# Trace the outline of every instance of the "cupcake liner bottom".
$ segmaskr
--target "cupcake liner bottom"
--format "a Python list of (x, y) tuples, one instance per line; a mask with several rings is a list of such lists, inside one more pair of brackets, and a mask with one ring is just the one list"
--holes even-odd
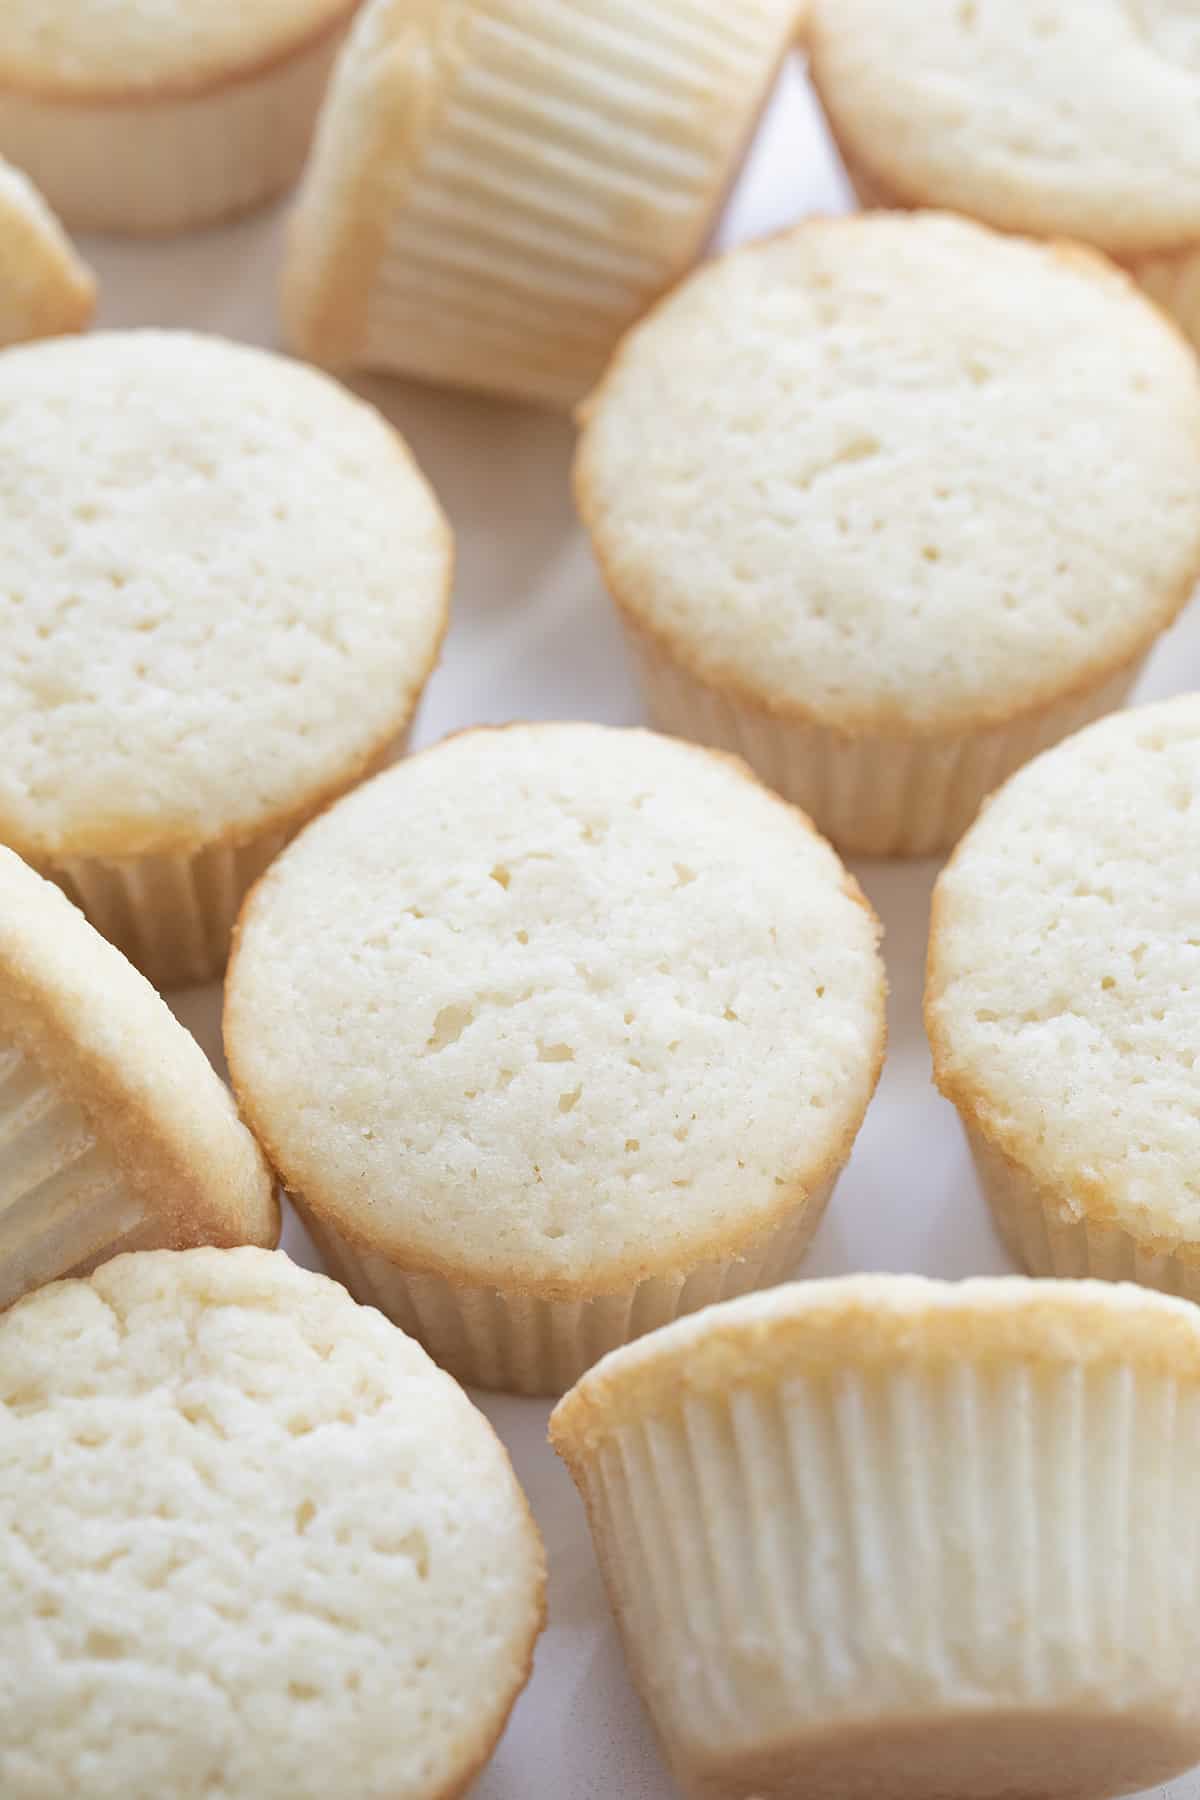
[(869, 856), (912, 857), (934, 855), (950, 848), (970, 825), (984, 799), (1020, 766), (1045, 749), (1121, 704), (1142, 668), (1144, 654), (1093, 686), (1001, 726), (953, 736), (903, 739), (870, 735), (847, 737), (819, 725), (778, 716), (740, 699), (733, 700), (696, 679), (640, 628), (626, 628), (654, 725), (665, 731), (740, 755), (761, 778), (808, 814), (820, 831), (845, 853)]
[(975, 1127), (965, 1127), (975, 1166), (999, 1233), (1007, 1249), (1030, 1273), (1042, 1276), (1130, 1281), (1200, 1303), (1200, 1243), (1168, 1249), (1139, 1241), (1118, 1222), (1092, 1220), (1070, 1210), (1063, 1201), (1044, 1193), (1021, 1167), (998, 1151)]
[[(837, 1729), (783, 1743), (742, 1763), (737, 1757), (684, 1774), (683, 1787), (692, 1800), (767, 1800), (954, 1800), (1099, 1800), (1170, 1779), (1191, 1764), (1196, 1739), (1176, 1721), (1138, 1714), (1123, 1719), (1082, 1710), (1060, 1710), (1051, 1706), (1021, 1710), (932, 1715), (919, 1723), (905, 1717), (864, 1721), (853, 1730)], [(1064, 1786), (1063, 1735), (1072, 1739), (1071, 1770)]]
[(80, 1109), (61, 1095), (28, 1055), (0, 1039), (0, 1307), (7, 1306), (24, 1293), (50, 1280), (86, 1272), (120, 1250), (140, 1247), (154, 1239), (153, 1226), (114, 1159), (100, 1146)]
[(572, 1459), (632, 1668), (683, 1790), (699, 1800), (864, 1800), (886, 1792), (890, 1800), (1101, 1799), (1167, 1779), (1200, 1757), (1200, 1384), (1130, 1363), (971, 1362), (965, 1354), (944, 1364), (835, 1370), (709, 1397), (666, 1391), (653, 1416), (626, 1425)]
[(556, 1300), (453, 1282), (441, 1276), (406, 1271), (387, 1258), (349, 1240), (312, 1213), (299, 1196), (290, 1196), (330, 1271), (360, 1301), (377, 1307), (429, 1351), (435, 1360), (466, 1385), (532, 1395), (559, 1395), (606, 1352), (700, 1307), (784, 1280), (793, 1270), (817, 1229), (835, 1183), (830, 1179), (779, 1227), (745, 1245), (737, 1256), (704, 1263), (686, 1272), (647, 1278), (628, 1290), (577, 1300)]
[(594, 8), (509, 0), (509, 4), (433, 9), (426, 50), (433, 73), (418, 83), (403, 52), (406, 14), (366, 13), (335, 79), (301, 196), (285, 280), (286, 335), (301, 352), (335, 365), (349, 363), (568, 408), (598, 381), (620, 335), (700, 254), (796, 32), (796, 0), (761, 0), (731, 7), (716, 0), (660, 0), (655, 6)]

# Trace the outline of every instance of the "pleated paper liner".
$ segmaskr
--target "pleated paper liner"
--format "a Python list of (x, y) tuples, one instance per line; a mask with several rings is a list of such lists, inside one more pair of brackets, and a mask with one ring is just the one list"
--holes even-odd
[(295, 347), (319, 361), (364, 365), (569, 407), (595, 383), (620, 333), (700, 254), (797, 27), (798, 0), (745, 0), (735, 8), (706, 0), (661, 0), (652, 8), (620, 0), (582, 7), (544, 0), (429, 8), (423, 35), (406, 36), (404, 13), (376, 0), (362, 16), (331, 88), (294, 224), (285, 287), (285, 318)]
[(0, 1308), (47, 1281), (87, 1271), (119, 1250), (143, 1247), (155, 1240), (153, 1224), (115, 1159), (97, 1139), (81, 1110), (62, 1094), (31, 1057), (0, 1038)]
[(1094, 1220), (1059, 1196), (1046, 1193), (1021, 1167), (992, 1146), (977, 1128), (966, 1128), (975, 1167), (1001, 1237), (1010, 1252), (1032, 1275), (1129, 1281), (1200, 1303), (1200, 1241), (1169, 1246), (1136, 1236), (1133, 1231), (1112, 1220)]
[[(228, 962), (234, 928), (243, 902), (251, 887), (319, 807), (309, 807), (241, 842), (219, 842), (191, 850), (127, 857), (58, 857), (40, 871), (55, 881), (101, 934), (112, 943), (162, 992), (219, 980)], [(370, 778), (408, 747), (408, 724), (348, 785)]]
[(291, 1198), (328, 1267), (360, 1302), (374, 1305), (425, 1347), (435, 1360), (466, 1385), (532, 1395), (559, 1395), (605, 1353), (700, 1307), (783, 1280), (793, 1272), (819, 1225), (835, 1183), (832, 1179), (800, 1205), (774, 1230), (749, 1240), (737, 1255), (645, 1279), (626, 1290), (567, 1300), (557, 1300), (414, 1272), (350, 1239), (313, 1214), (298, 1195)]
[[(731, 1346), (727, 1391), (690, 1392), (686, 1364), (661, 1372), (661, 1395), (620, 1415), (620, 1373), (603, 1369), (611, 1426), (556, 1413), (551, 1432), (580, 1486), (630, 1664), (683, 1791), (697, 1800), (742, 1800), (750, 1792), (784, 1800), (1029, 1800), (1099, 1800), (1171, 1778), (1200, 1754), (1200, 1314), (1189, 1369), (1173, 1374), (1167, 1352), (1073, 1361), (1069, 1354), (974, 1356), (968, 1315), (957, 1355), (856, 1359), (849, 1340), (843, 1362), (806, 1371), (802, 1342), (793, 1369), (755, 1380), (752, 1351)], [(705, 1316), (716, 1333), (727, 1307)], [(1172, 1307), (1149, 1294), (1139, 1304)]]
[(128, 100), (45, 99), (11, 90), (0, 95), (0, 147), (17, 166), (27, 171), (69, 229), (156, 236), (229, 220), (267, 202), (299, 177), (322, 94), (346, 27), (346, 17), (303, 48), (255, 73), (193, 92), (136, 95)]
[(1140, 673), (1146, 652), (1093, 686), (1020, 716), (1009, 724), (945, 736), (894, 738), (866, 734), (854, 736), (778, 713), (700, 681), (649, 634), (626, 619), (626, 634), (653, 723), (661, 730), (740, 755), (762, 779), (808, 814), (818, 829), (844, 854), (898, 857), (930, 856), (952, 848), (973, 820), (983, 800), (1023, 763), (1088, 723), (1120, 706)]

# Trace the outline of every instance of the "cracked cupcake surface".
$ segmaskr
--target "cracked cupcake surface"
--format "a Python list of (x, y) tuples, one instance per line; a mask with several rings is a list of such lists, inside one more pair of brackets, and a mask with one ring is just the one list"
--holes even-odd
[(1033, 1272), (1134, 1279), (1200, 1300), (1200, 1124), (1195, 1109), (1194, 1072), (1200, 1053), (1200, 935), (1196, 871), (1200, 855), (1200, 701), (1190, 695), (1132, 710), (1097, 724), (1030, 764), (994, 797), (941, 876), (934, 897), (925, 1013), (938, 1083), (962, 1115), (999, 1228), (1010, 1248)]
[(65, 887), (95, 924), (161, 987), (200, 982), (220, 974), (240, 897), (282, 843), (323, 804), (390, 756), (406, 730), (445, 630), (452, 553), (448, 526), (402, 441), (377, 413), (313, 370), (216, 338), (150, 330), (93, 334), (12, 349), (0, 364), (0, 623), (7, 651), (0, 669), (0, 839)]
[(543, 1558), (539, 1539), (505, 1453), (486, 1421), (418, 1346), (329, 1281), (266, 1251), (200, 1251), (122, 1256), (85, 1281), (55, 1283), (0, 1318), (0, 1526), (4, 1541), (5, 1605), (0, 1631), (8, 1697), (0, 1723), (0, 1786), (8, 1800), (71, 1792), (83, 1769), (94, 1800), (160, 1800), (164, 1794), (232, 1799), (449, 1800), (463, 1793), (490, 1753), (529, 1671), (542, 1618)]
[(356, 1294), (382, 1306), (464, 1378), (504, 1388), (559, 1390), (602, 1351), (685, 1310), (786, 1275), (807, 1243), (860, 1124), (878, 1074), (883, 1044), (883, 982), (874, 917), (836, 857), (801, 815), (764, 790), (734, 761), (642, 732), (578, 724), (471, 731), (408, 760), (338, 804), (276, 862), (245, 905), (228, 982), (224, 1035), (242, 1103), (327, 1258)]
[(740, 753), (846, 851), (921, 855), (946, 848), (962, 833), (984, 795), (1030, 755), (1118, 703), (1155, 639), (1185, 603), (1200, 567), (1200, 378), (1187, 345), (1127, 278), (1088, 251), (1009, 238), (952, 216), (892, 214), (810, 222), (702, 268), (629, 334), (586, 407), (575, 479), (579, 507), (643, 676), (655, 723)]

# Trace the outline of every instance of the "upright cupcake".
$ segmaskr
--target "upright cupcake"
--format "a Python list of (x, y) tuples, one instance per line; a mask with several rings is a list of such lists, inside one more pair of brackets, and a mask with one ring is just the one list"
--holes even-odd
[(380, 1306), (465, 1382), (529, 1392), (559, 1392), (606, 1349), (709, 1301), (784, 1278), (809, 1242), (863, 1117), (883, 1059), (884, 991), (875, 920), (854, 883), (808, 823), (727, 759), (649, 735), (584, 724), (471, 731), (397, 765), (319, 818), (259, 881), (242, 914), (226, 992), (225, 1044), (238, 1095), (329, 1264), (359, 1298)]
[(561, 406), (575, 401), (598, 376), (619, 334), (701, 253), (799, 22), (800, 0), (656, 0), (606, 0), (586, 7), (558, 0), (367, 0), (331, 85), (293, 226), (283, 294), (288, 342), (302, 354), (329, 365), (366, 365)]
[(6, 1699), (0, 1711), (0, 1780), (7, 1800), (71, 1794), (150, 1800), (204, 1795), (276, 1800), (426, 1800), (463, 1795), (487, 1759), (528, 1676), (543, 1615), (544, 1562), (540, 1540), (505, 1453), (485, 1419), (411, 1341), (327, 1280), (259, 1250), (125, 1255), (90, 1278), (45, 1288), (0, 1319), (0, 1533), (4, 1546), (5, 1600), (0, 1628)]
[(93, 929), (54, 886), (42, 880), (11, 852), (0, 847), (0, 1307), (42, 1283), (87, 1270), (123, 1249), (276, 1243), (280, 1214), (268, 1170), (228, 1093), (199, 1047), (141, 975)]
[(812, 77), (852, 179), (866, 205), (947, 206), (1009, 231), (1082, 240), (1127, 263), (1200, 341), (1200, 140), (1196, 128), (1196, 85), (1200, 75), (1200, 33), (1194, 8), (1186, 4), (1132, 4), (1125, 0), (965, 0), (813, 0), (810, 38)]
[(247, 7), (220, 0), (174, 0), (168, 5), (112, 4), (110, 0), (5, 0), (0, 10), (0, 151), (28, 172), (71, 228), (157, 234), (218, 222), (262, 204), (293, 182), (303, 163), (325, 79), (358, 0), (259, 0)]
[(881, 215), (809, 223), (703, 268), (629, 335), (585, 411), (575, 490), (609, 587), (621, 610), (657, 725), (739, 752), (846, 852), (929, 855), (956, 841), (986, 793), (1035, 752), (1120, 702), (1156, 638), (1185, 602), (1200, 570), (1200, 374), (1189, 348), (1125, 277), (1088, 252), (1018, 241), (942, 215)]
[(90, 322), (95, 305), (95, 282), (90, 270), (79, 257), (56, 218), (32, 184), (19, 171), (0, 160), (0, 348), (30, 339), (82, 330)]
[(791, 1286), (715, 1307), (606, 1357), (554, 1411), (550, 1434), (581, 1490), (629, 1661), (684, 1793), (698, 1800), (1046, 1800), (1101, 1800), (1170, 1779), (1200, 1756), (1200, 1310), (1135, 1288), (1003, 1280), (942, 1284), (904, 1277), (861, 1277)]
[(941, 876), (934, 897), (925, 1013), (937, 1081), (962, 1116), (999, 1229), (1013, 1253), (1034, 1273), (1135, 1279), (1200, 1301), (1200, 1123), (1194, 1098), (1200, 1039), (1200, 697), (1191, 694), (1103, 721), (1044, 756), (1017, 775), (992, 801)]
[(0, 632), (0, 839), (62, 884), (103, 932), (161, 987), (206, 980), (221, 972), (241, 895), (279, 848), (324, 803), (385, 760), (403, 736), (444, 632), (452, 556), (447, 525), (403, 443), (376, 413), (318, 374), (258, 351), (184, 333), (136, 332), (90, 336), (10, 350), (0, 362)]

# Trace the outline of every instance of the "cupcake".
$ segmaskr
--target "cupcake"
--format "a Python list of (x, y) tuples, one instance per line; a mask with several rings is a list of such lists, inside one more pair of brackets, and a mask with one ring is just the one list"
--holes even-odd
[(1125, 277), (1088, 252), (1018, 241), (943, 215), (884, 215), (816, 221), (733, 253), (696, 274), (629, 336), (586, 408), (576, 471), (577, 500), (639, 665), (655, 724), (739, 752), (844, 851), (885, 855), (933, 854), (957, 840), (986, 793), (1032, 754), (1120, 702), (1156, 638), (1183, 605), (1200, 570), (1200, 375), (1188, 347)]
[(1200, 144), (1196, 132), (1195, 93), (1200, 57), (1195, 10), (1187, 4), (1148, 5), (1111, 0), (931, 0), (915, 7), (898, 0), (814, 0), (810, 27), (811, 75), (859, 198), (869, 205), (948, 207), (1008, 231), (1081, 240), (1128, 264), (1200, 342)]
[(16, 348), (0, 359), (0, 541), (6, 577), (0, 595), (0, 839), (61, 884), (97, 926), (161, 987), (209, 980), (223, 969), (232, 922), (246, 888), (303, 821), (391, 754), (405, 731), (444, 632), (451, 559), (448, 527), (402, 442), (376, 413), (318, 374), (258, 351), (188, 334), (132, 331)]
[(614, 1353), (582, 1379), (551, 1416), (551, 1439), (580, 1487), (628, 1658), (684, 1794), (702, 1800), (1046, 1800), (1100, 1800), (1169, 1779), (1200, 1757), (1200, 1312), (1138, 1288), (1000, 1280), (944, 1284), (907, 1277), (857, 1277), (792, 1286), (717, 1306)]
[(19, 171), (0, 160), (0, 348), (29, 339), (80, 331), (90, 323), (95, 303), (95, 280), (36, 189)]
[(1200, 1123), (1195, 1104), (1195, 1068), (1200, 1065), (1200, 696), (1188, 695), (1101, 722), (1036, 761), (1005, 785), (964, 840), (935, 888), (925, 1009), (937, 1082), (962, 1117), (999, 1230), (1012, 1253), (1034, 1273), (1133, 1279), (1200, 1301)]
[(250, 7), (225, 0), (172, 0), (168, 5), (113, 4), (113, 0), (5, 0), (0, 10), (0, 150), (27, 171), (71, 228), (138, 234), (167, 233), (228, 219), (266, 202), (293, 182), (303, 164), (325, 80), (358, 0), (257, 0)]
[(785, 1278), (811, 1238), (877, 1082), (884, 1042), (884, 985), (876, 921), (852, 880), (805, 819), (762, 789), (733, 761), (650, 735), (583, 724), (471, 731), (407, 760), (349, 796), (309, 828), (260, 880), (242, 912), (226, 990), (225, 1045), (238, 1096), (333, 1273), (422, 1341), (462, 1381), (520, 1392), (559, 1392), (605, 1350), (710, 1301)]
[(279, 1213), (269, 1172), (231, 1098), (197, 1044), (141, 975), (91, 927), (61, 893), (0, 847), (0, 1307), (46, 1281), (86, 1271), (122, 1249), (253, 1243), (274, 1246), (279, 1234)]
[(284, 286), (284, 323), (289, 342), (300, 354), (334, 366), (367, 366), (564, 407), (595, 381), (620, 333), (697, 258), (706, 243), (799, 23), (800, 0), (656, 0), (606, 0), (597, 8), (556, 0), (367, 0), (331, 84), (292, 228)]
[(124, 1255), (86, 1280), (54, 1284), (0, 1318), (0, 1526), (6, 1546), (5, 1602), (0, 1630), (7, 1702), (0, 1712), (0, 1768), (6, 1800), (79, 1793), (132, 1800), (205, 1795), (277, 1800), (427, 1800), (462, 1795), (491, 1752), (528, 1674), (544, 1610), (542, 1545), (503, 1449), (485, 1419), (411, 1341), (327, 1280), (260, 1250)]

